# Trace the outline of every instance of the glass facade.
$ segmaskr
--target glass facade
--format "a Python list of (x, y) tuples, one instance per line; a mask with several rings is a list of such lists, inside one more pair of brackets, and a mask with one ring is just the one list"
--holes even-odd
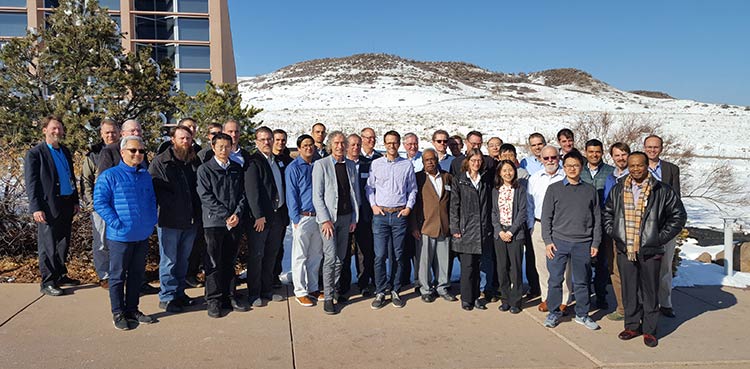
[(208, 13), (208, 0), (178, 0), (178, 5), (177, 9), (179, 12), (200, 13)]
[(210, 48), (207, 46), (198, 46), (180, 45), (178, 48), (178, 62), (175, 67), (189, 69), (210, 69)]
[(44, 7), (47, 8), (53, 8), (59, 6), (59, 0), (45, 0), (44, 3)]
[(134, 10), (143, 11), (159, 11), (170, 12), (174, 11), (174, 1), (170, 0), (134, 0)]
[(27, 24), (27, 13), (0, 13), (0, 36), (23, 36), (26, 34)]
[(151, 47), (151, 56), (155, 61), (159, 62), (165, 59), (169, 59), (175, 66), (175, 46), (172, 44), (136, 44), (136, 49), (139, 53), (143, 48)]
[(179, 35), (179, 39), (189, 41), (209, 41), (209, 19), (184, 18), (178, 18)]
[(178, 88), (186, 93), (190, 95), (194, 95), (201, 91), (205, 90), (206, 82), (211, 79), (210, 73), (191, 73), (183, 72), (178, 74), (178, 82), (179, 80)]
[(174, 36), (175, 18), (171, 16), (147, 15), (137, 15), (135, 18), (135, 39), (142, 39), (169, 40), (174, 40)]
[(26, 0), (0, 0), (0, 7), (23, 7), (25, 8), (27, 4)]

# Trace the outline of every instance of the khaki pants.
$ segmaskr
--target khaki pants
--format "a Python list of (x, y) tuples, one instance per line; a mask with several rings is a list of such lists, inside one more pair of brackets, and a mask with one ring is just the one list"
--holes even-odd
[[(539, 282), (542, 301), (546, 301), (548, 293), (548, 283), (550, 275), (547, 266), (546, 246), (542, 238), (541, 222), (535, 221), (532, 234), (532, 239), (535, 256), (535, 263), (537, 271), (539, 275)], [(571, 300), (572, 281), (571, 266), (568, 262), (565, 272), (563, 287), (563, 293), (562, 300), (564, 304), (568, 304)]]
[(616, 312), (624, 316), (624, 307), (623, 302), (622, 291), (621, 278), (618, 266), (616, 260), (618, 252), (613, 240), (611, 246), (613, 249), (613, 258), (614, 262), (612, 262), (611, 275), (612, 288), (616, 298), (617, 304)]

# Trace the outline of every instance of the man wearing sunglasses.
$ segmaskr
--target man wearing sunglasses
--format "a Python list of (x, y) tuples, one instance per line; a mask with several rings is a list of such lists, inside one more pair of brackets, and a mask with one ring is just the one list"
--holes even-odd
[(110, 273), (109, 292), (114, 325), (119, 330), (134, 329), (139, 323), (146, 324), (154, 323), (154, 319), (142, 313), (138, 309), (140, 291), (145, 277), (145, 269), (148, 240), (157, 222), (157, 212), (156, 199), (151, 176), (142, 165), (146, 153), (142, 139), (137, 136), (125, 136), (120, 143), (120, 154), (122, 159), (118, 165), (101, 173), (96, 181), (94, 195), (94, 209), (106, 223), (106, 240), (110, 253)]
[(432, 143), (435, 150), (437, 154), (438, 164), (441, 170), (445, 172), (450, 172), (451, 163), (455, 158), (454, 156), (448, 153), (449, 141), (449, 135), (447, 131), (443, 130), (436, 130), (432, 136)]

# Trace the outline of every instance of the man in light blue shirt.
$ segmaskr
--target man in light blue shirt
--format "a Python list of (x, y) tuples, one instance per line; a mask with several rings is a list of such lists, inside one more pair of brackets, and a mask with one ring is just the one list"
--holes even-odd
[(438, 164), (441, 170), (446, 172), (450, 172), (452, 161), (456, 158), (448, 152), (449, 135), (447, 131), (443, 130), (436, 130), (432, 136), (432, 143), (435, 150), (437, 154)]
[(546, 140), (541, 133), (535, 132), (530, 135), (528, 139), (530, 151), (532, 155), (522, 160), (519, 167), (523, 168), (531, 175), (539, 171), (544, 169), (544, 164), (541, 158), (541, 150), (546, 146)]

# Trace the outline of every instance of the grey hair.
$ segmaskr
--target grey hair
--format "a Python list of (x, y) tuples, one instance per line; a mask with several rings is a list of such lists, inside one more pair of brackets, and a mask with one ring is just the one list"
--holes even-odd
[(414, 133), (412, 132), (408, 132), (410, 133), (406, 133), (403, 137), (403, 142), (404, 142), (408, 139), (412, 137), (418, 138), (416, 139), (419, 140), (418, 136)]
[(140, 129), (141, 125), (139, 121), (135, 119), (129, 119), (124, 122), (123, 122), (121, 127), (122, 127), (124, 131), (124, 128), (125, 126), (132, 123), (136, 124)]
[(342, 131), (337, 130), (329, 133), (327, 137), (327, 142), (326, 151), (330, 154), (332, 151), (332, 142), (334, 137), (340, 136), (344, 137), (344, 144), (348, 146), (348, 142), (345, 135)]
[(422, 157), (424, 157), (424, 154), (428, 152), (429, 152), (433, 153), (437, 158), (438, 156), (438, 155), (435, 149), (431, 148), (427, 148), (422, 151)]
[(555, 150), (557, 156), (558, 155), (559, 157), (560, 153), (560, 149), (558, 147), (551, 145), (545, 145), (540, 152), (544, 152), (547, 148), (551, 148)]
[(135, 141), (139, 142), (144, 147), (144, 143), (142, 138), (138, 136), (126, 136), (121, 139), (120, 146), (120, 150), (124, 149), (129, 141)]

